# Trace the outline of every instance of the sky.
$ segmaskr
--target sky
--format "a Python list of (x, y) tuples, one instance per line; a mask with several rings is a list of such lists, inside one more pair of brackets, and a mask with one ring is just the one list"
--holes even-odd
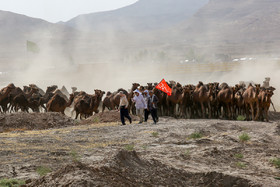
[(138, 0), (0, 0), (0, 10), (8, 11), (12, 12), (26, 15), (30, 17), (40, 18), (53, 23), (61, 21), (67, 21), (77, 16), (77, 15), (110, 10), (120, 8), (134, 3)]

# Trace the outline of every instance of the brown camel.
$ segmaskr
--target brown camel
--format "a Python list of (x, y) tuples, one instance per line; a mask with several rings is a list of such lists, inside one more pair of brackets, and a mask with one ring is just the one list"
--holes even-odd
[(230, 120), (233, 116), (232, 107), (234, 95), (234, 91), (233, 88), (232, 88), (225, 83), (222, 83), (221, 85), (221, 89), (218, 94), (217, 97), (218, 100), (221, 107), (222, 105), (223, 109), (223, 115), (221, 116), (225, 117), (227, 114), (227, 116)]
[(133, 103), (131, 99), (132, 99), (134, 94), (133, 92), (141, 85), (138, 83), (133, 83), (129, 93), (127, 97), (129, 103), (128, 110), (130, 112), (133, 114), (136, 114), (136, 111), (134, 101)]
[(271, 98), (273, 95), (274, 94), (272, 90), (266, 89), (265, 90), (264, 88), (260, 90), (260, 92), (258, 96), (260, 111), (260, 117), (264, 118), (267, 122), (269, 122), (268, 113), (270, 106), (271, 102)]
[(74, 109), (76, 113), (76, 115), (75, 119), (77, 119), (80, 114), (80, 119), (82, 119), (82, 114), (86, 118), (93, 115), (93, 112), (98, 113), (99, 111), (98, 109), (100, 104), (102, 100), (102, 96), (106, 93), (100, 90), (95, 90), (95, 94), (93, 95), (86, 94), (82, 93), (79, 95), (75, 97), (74, 104)]
[(98, 113), (98, 110), (94, 109), (94, 104), (97, 105), (97, 96), (95, 95), (91, 95), (88, 94), (84, 95), (79, 95), (79, 96), (75, 98), (74, 109), (76, 113), (76, 115), (75, 119), (77, 119), (80, 114), (80, 119), (82, 119), (82, 116), (83, 114), (86, 119), (89, 116), (93, 115), (93, 111), (94, 112)]
[(15, 88), (14, 84), (9, 84), (9, 85), (0, 90), (0, 102), (5, 99), (7, 98), (11, 91)]
[(73, 93), (72, 95), (71, 93), (70, 96), (68, 103), (62, 96), (58, 95), (60, 94), (56, 94), (48, 101), (47, 106), (47, 111), (50, 112), (59, 112), (63, 114), (65, 114), (64, 112), (66, 108), (67, 107), (68, 107), (72, 104), (74, 97)]
[[(206, 108), (205, 110), (204, 104), (207, 104), (209, 111), (209, 118), (211, 118), (211, 112), (210, 97), (212, 94), (212, 88), (208, 90), (207, 89), (205, 85), (200, 81), (196, 87), (193, 93), (193, 99), (195, 103), (193, 104), (200, 104), (202, 116), (204, 119), (206, 114)], [(196, 110), (196, 107), (195, 108)]]
[(245, 111), (245, 105), (242, 92), (239, 90), (235, 93), (234, 98), (234, 113), (236, 113), (238, 115), (244, 115)]
[(12, 96), (10, 102), (12, 108), (10, 109), (15, 111), (17, 112), (20, 108), (22, 112), (23, 111), (28, 112), (29, 107), (29, 103), (28, 101), (30, 97), (31, 99), (32, 94), (37, 93), (38, 93), (38, 89), (34, 87), (32, 87), (29, 93), (22, 92), (24, 91), (19, 88), (16, 88), (16, 95)]
[[(260, 111), (259, 108), (259, 102), (258, 97), (260, 89), (260, 84), (256, 84), (255, 86), (257, 87), (253, 87), (250, 83), (248, 87), (243, 94), (244, 101), (245, 105), (246, 115), (246, 119), (249, 120), (249, 109), (251, 110), (251, 114), (252, 120), (257, 120), (259, 116)], [(256, 112), (256, 116), (255, 114)]]
[(172, 94), (169, 96), (168, 94), (166, 98), (167, 104), (167, 108), (168, 106), (169, 110), (168, 112), (170, 116), (174, 116), (175, 117), (177, 116), (177, 112), (176, 107), (181, 101), (182, 99), (183, 89), (181, 85), (182, 84), (177, 83), (176, 85), (172, 87)]
[(183, 87), (183, 91), (182, 98), (180, 102), (180, 116), (184, 118), (187, 118), (188, 113), (189, 114), (189, 118), (193, 117), (192, 116), (193, 110), (193, 95), (192, 97), (193, 92), (192, 87), (191, 85), (187, 85)]
[(10, 98), (10, 94), (15, 88), (14, 84), (9, 84), (9, 85), (0, 90), (0, 105), (2, 109), (2, 112), (5, 113), (8, 111), (8, 104), (10, 101), (9, 96)]

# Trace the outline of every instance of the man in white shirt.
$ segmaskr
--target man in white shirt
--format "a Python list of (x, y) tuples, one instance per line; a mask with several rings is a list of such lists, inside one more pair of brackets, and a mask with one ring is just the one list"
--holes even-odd
[(138, 89), (134, 91), (135, 96), (132, 99), (133, 102), (135, 102), (136, 112), (137, 115), (140, 119), (139, 123), (140, 125), (143, 121), (143, 115), (144, 109), (147, 109), (147, 105), (145, 101), (143, 96), (139, 90)]

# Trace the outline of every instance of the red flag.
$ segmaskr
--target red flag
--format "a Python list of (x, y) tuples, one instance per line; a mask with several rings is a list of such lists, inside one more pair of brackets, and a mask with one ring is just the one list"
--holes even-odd
[(171, 96), (172, 92), (172, 90), (168, 85), (164, 79), (162, 79), (162, 81), (155, 87), (158, 89), (166, 93), (167, 93), (167, 95)]

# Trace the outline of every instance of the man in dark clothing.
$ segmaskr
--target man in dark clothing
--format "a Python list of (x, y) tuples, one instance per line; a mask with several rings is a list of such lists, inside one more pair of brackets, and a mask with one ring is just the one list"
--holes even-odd
[(153, 92), (154, 91), (149, 91), (149, 94), (150, 96), (148, 100), (148, 109), (150, 112), (152, 116), (154, 123), (155, 125), (158, 122), (157, 109), (158, 98), (157, 97)]
[(131, 125), (132, 121), (132, 120), (130, 116), (129, 115), (128, 110), (127, 108), (129, 103), (128, 102), (126, 95), (125, 95), (121, 90), (119, 94), (120, 96), (120, 102), (119, 106), (120, 114), (122, 125), (125, 125), (125, 119), (124, 117), (126, 117), (129, 121)]

